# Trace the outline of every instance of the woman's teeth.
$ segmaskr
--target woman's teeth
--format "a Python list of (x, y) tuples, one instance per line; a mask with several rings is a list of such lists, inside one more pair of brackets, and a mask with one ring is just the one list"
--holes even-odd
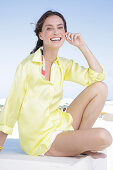
[(60, 41), (61, 40), (60, 36), (59, 38), (55, 38), (49, 39), (52, 41)]

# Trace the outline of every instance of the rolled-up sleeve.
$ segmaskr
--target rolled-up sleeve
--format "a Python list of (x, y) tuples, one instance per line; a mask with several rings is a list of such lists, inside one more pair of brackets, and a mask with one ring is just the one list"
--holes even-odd
[(89, 68), (85, 68), (84, 66), (80, 66), (77, 62), (76, 64), (71, 58), (70, 60), (65, 58), (64, 60), (63, 58), (64, 68), (64, 80), (69, 81), (70, 81), (80, 84), (84, 86), (88, 86), (94, 83), (99, 81), (103, 81), (105, 78), (105, 74), (104, 67), (102, 64), (101, 66), (103, 70), (103, 72), (101, 73), (95, 71)]
[(1, 131), (7, 134), (12, 134), (13, 129), (13, 125), (14, 126), (16, 121), (18, 118), (22, 103), (25, 92), (25, 84), (24, 86), (25, 80), (25, 71), (24, 73), (23, 68), (21, 64), (22, 63), (18, 64), (14, 78), (13, 83), (12, 81), (12, 86), (11, 86), (9, 94), (6, 100), (5, 104), (0, 113), (0, 131)]

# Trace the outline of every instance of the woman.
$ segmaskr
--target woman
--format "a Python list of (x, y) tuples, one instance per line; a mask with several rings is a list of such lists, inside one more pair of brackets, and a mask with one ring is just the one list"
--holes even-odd
[[(36, 156), (40, 155), (53, 156), (75, 156), (79, 154), (85, 154), (90, 155), (94, 158), (102, 157), (106, 157), (106, 155), (98, 152), (97, 151), (103, 150), (112, 144), (112, 137), (106, 129), (102, 128), (92, 128), (92, 127), (99, 115), (105, 103), (107, 95), (107, 88), (106, 84), (102, 82), (104, 79), (104, 67), (100, 65), (83, 40), (81, 34), (75, 33), (67, 32), (66, 22), (63, 16), (58, 12), (48, 11), (42, 15), (36, 25), (35, 32), (38, 38), (36, 46), (29, 56), (26, 58), (18, 65), (15, 77), (7, 100), (5, 106), (0, 115), (0, 119), (1, 141), (0, 145), (3, 146), (4, 141), (7, 134), (12, 134), (12, 128), (18, 119), (18, 124), (20, 144), (21, 148), (28, 154)], [(59, 109), (59, 105), (63, 92), (63, 80), (71, 81), (87, 86), (73, 101), (69, 106), (65, 112)], [(70, 44), (80, 49), (88, 63), (89, 68), (85, 68), (72, 60), (67, 59), (62, 57), (58, 57), (58, 50), (63, 45), (65, 40)]]

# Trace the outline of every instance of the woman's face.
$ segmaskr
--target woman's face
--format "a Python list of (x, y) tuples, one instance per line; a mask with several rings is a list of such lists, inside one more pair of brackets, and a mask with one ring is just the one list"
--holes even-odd
[(43, 39), (43, 45), (51, 48), (60, 48), (63, 44), (65, 40), (65, 33), (64, 24), (62, 18), (58, 17), (60, 16), (55, 15), (47, 17), (42, 27), (42, 32), (39, 33), (39, 36), (42, 41)]

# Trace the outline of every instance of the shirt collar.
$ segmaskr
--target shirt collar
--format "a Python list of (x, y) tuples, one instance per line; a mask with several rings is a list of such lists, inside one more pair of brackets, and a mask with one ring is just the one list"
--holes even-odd
[[(43, 46), (39, 48), (34, 54), (32, 61), (35, 62), (42, 62), (41, 55), (41, 49), (43, 49)], [(59, 64), (59, 58), (58, 55), (53, 63), (58, 62)]]

